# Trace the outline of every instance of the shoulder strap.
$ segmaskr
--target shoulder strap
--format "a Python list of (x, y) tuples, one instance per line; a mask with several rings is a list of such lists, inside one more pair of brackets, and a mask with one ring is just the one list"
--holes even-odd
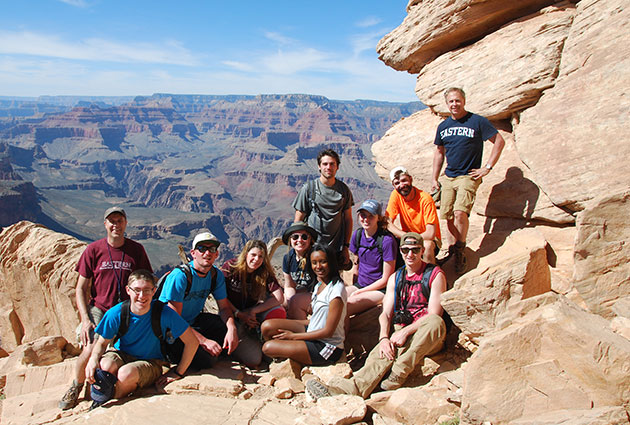
[(185, 274), (187, 281), (187, 285), (185, 290), (184, 299), (187, 298), (191, 290), (192, 284), (192, 278), (193, 278), (191, 269), (189, 264), (182, 264), (177, 267)]
[(395, 273), (395, 288), (394, 297), (395, 295), (394, 304), (394, 311), (396, 311), (397, 304), (397, 300), (399, 296), (399, 293), (402, 287), (403, 274), (405, 271), (405, 267), (400, 267)]
[(114, 342), (119, 340), (121, 338), (126, 334), (129, 328), (130, 318), (130, 300), (125, 300), (122, 304), (120, 314), (120, 324), (118, 332), (114, 340)]
[(430, 280), (436, 265), (427, 263), (425, 268), (423, 272), (421, 283), (422, 287), (422, 292), (425, 298), (428, 302), (430, 295), (431, 288), (430, 285)]
[(369, 246), (365, 246), (361, 245), (361, 242), (363, 230), (362, 228), (358, 228), (355, 232), (354, 238), (355, 244), (357, 248), (363, 248), (370, 249), (376, 246), (381, 257), (383, 253), (383, 242), (385, 234), (381, 229), (378, 229), (374, 237), (376, 241), (375, 245)]
[[(167, 346), (167, 341), (162, 332), (161, 323), (161, 319), (165, 304), (158, 300), (153, 302), (151, 313), (151, 324), (152, 330), (154, 334), (160, 343), (160, 349), (164, 358), (167, 358), (168, 353)], [(166, 329), (166, 333), (170, 332), (170, 329)]]
[(361, 241), (362, 235), (360, 235), (364, 232), (362, 232), (362, 228), (359, 228), (355, 230), (354, 239), (355, 245), (357, 249), (361, 247), (360, 243)]
[(212, 295), (215, 289), (216, 289), (217, 275), (217, 271), (215, 267), (213, 265), (210, 270), (211, 276), (211, 285), (210, 292)]

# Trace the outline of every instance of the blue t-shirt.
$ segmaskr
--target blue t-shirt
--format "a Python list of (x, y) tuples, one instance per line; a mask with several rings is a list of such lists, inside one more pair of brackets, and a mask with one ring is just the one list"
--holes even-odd
[(486, 118), (470, 112), (459, 120), (454, 120), (451, 116), (439, 124), (436, 134), (434, 144), (440, 146), (444, 146), (447, 163), (445, 171), (446, 176), (453, 178), (459, 176), (468, 174), (471, 169), (477, 169), (481, 168), (483, 149), (483, 142), (493, 137), (498, 132)]
[[(151, 321), (151, 312), (155, 302), (153, 300), (150, 311), (140, 316), (130, 312), (129, 330), (114, 344), (114, 348), (142, 360), (159, 359), (164, 359), (160, 348), (160, 342), (153, 332)], [(117, 334), (120, 326), (121, 318), (121, 302), (107, 311), (95, 330), (95, 333), (100, 335), (106, 339), (113, 339)], [(169, 306), (164, 306), (161, 317), (161, 326), (163, 335), (166, 339), (165, 333), (169, 328), (174, 338), (179, 338), (188, 328), (188, 324), (173, 310)]]
[[(358, 256), (358, 270), (357, 287), (362, 288), (371, 284), (382, 277), (383, 267), (383, 261), (389, 261), (396, 260), (398, 245), (394, 237), (390, 234), (383, 235), (382, 256), (379, 252), (377, 244), (377, 238), (367, 237), (362, 227), (354, 231), (352, 238), (351, 238), (349, 250)], [(362, 232), (359, 248), (356, 244), (356, 232)]]
[[(187, 284), (187, 279), (185, 273), (178, 268), (171, 271), (165, 280), (159, 300), (165, 303), (171, 301), (183, 303), (181, 315), (187, 323), (191, 325), (202, 310), (207, 298), (210, 293), (212, 277), (210, 270), (204, 278), (199, 276), (193, 266), (192, 260), (189, 264), (191, 268), (192, 276), (191, 290), (185, 300), (184, 297)], [(211, 293), (217, 301), (227, 298), (224, 274), (217, 267), (211, 266), (215, 268), (217, 274), (215, 290)]]

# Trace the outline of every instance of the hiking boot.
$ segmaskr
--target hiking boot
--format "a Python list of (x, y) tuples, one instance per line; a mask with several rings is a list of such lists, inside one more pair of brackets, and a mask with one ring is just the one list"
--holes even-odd
[(71, 387), (67, 391), (58, 404), (59, 408), (63, 410), (68, 410), (74, 408), (78, 403), (78, 399), (81, 391), (83, 387), (83, 383), (78, 383), (74, 379)]
[(331, 395), (327, 387), (317, 379), (311, 379), (306, 382), (305, 387), (305, 391), (308, 399), (315, 402), (319, 399), (324, 397), (328, 397)]
[(390, 376), (386, 379), (381, 382), (380, 387), (382, 390), (389, 391), (395, 390), (399, 388), (403, 385), (406, 380), (406, 377), (402, 377), (397, 375), (390, 374)]
[(454, 269), (457, 274), (463, 274), (466, 270), (466, 266), (467, 260), (464, 251), (465, 245), (462, 244), (462, 246), (456, 247), (454, 257), (455, 255), (455, 262)]

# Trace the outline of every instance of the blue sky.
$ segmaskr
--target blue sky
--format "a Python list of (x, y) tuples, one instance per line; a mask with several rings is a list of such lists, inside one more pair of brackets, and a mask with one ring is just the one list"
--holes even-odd
[(418, 101), (414, 94), (415, 76), (391, 69), (378, 60), (375, 48), (378, 40), (401, 23), (406, 15), (407, 0), (230, 1), (60, 0), (16, 0), (2, 2), (0, 17), (0, 96), (69, 95), (149, 95), (154, 93), (239, 94), (295, 93), (319, 94), (335, 99), (371, 99), (393, 101)]

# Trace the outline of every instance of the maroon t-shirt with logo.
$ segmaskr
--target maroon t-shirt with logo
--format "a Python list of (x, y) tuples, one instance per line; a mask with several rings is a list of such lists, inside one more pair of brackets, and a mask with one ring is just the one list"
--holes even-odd
[(152, 270), (148, 257), (142, 245), (136, 242), (126, 238), (123, 245), (117, 249), (107, 244), (107, 239), (103, 238), (88, 245), (80, 258), (75, 270), (82, 276), (88, 279), (92, 279), (91, 292), (92, 299), (89, 305), (94, 305), (103, 311), (107, 311), (111, 307), (121, 301), (129, 298), (124, 288), (131, 272), (140, 269)]

